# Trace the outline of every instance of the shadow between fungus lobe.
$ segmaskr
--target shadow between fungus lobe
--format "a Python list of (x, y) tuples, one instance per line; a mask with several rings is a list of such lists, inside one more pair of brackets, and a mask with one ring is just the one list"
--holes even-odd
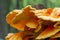
[(49, 38), (46, 40), (60, 40), (60, 39), (56, 38)]
[[(41, 28), (38, 32), (34, 32), (35, 29), (28, 30), (30, 29), (30, 28), (26, 26), (25, 27), (24, 31), (25, 29), (24, 33), (25, 31), (25, 37), (24, 35), (23, 40), (37, 40), (35, 39), (38, 35), (39, 36), (40, 33), (49, 27), (50, 27), (51, 24), (53, 26), (56, 22), (49, 21), (43, 20), (43, 22), (41, 24)], [(40, 25), (39, 23), (38, 27)], [(32, 31), (31, 32), (31, 30), (32, 30)]]
[(49, 21), (43, 20), (43, 22), (41, 24), (41, 28), (36, 34), (35, 39), (38, 35), (39, 37), (39, 34), (49, 27), (52, 26), (53, 28), (53, 26), (56, 22)]
[(29, 31), (24, 31), (25, 35), (23, 38), (23, 40), (31, 40), (29, 39), (33, 40), (35, 37), (35, 33), (33, 33)]
[(26, 26), (24, 31), (25, 35), (23, 38), (23, 40), (34, 40), (36, 36), (36, 33), (33, 31), (36, 29), (32, 29)]

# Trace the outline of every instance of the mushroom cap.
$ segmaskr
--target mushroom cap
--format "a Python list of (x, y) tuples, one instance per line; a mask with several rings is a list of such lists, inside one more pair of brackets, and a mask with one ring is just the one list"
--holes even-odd
[(26, 23), (30, 21), (30, 20), (34, 20), (34, 21), (38, 18), (33, 14), (35, 13), (31, 11), (36, 9), (32, 8), (29, 4), (28, 6), (24, 8), (21, 10), (14, 10), (7, 14), (6, 19), (7, 23), (14, 28), (19, 30), (24, 31), (25, 27), (26, 27)]
[(4, 38), (7, 40), (13, 40), (11, 39), (16, 40), (24, 40), (22, 39), (24, 35), (23, 36), (24, 32), (19, 32), (17, 33), (10, 33)]
[(35, 38), (37, 39), (44, 39), (52, 36), (59, 32), (60, 30), (53, 27), (49, 27), (47, 28), (39, 34), (40, 35)]
[(20, 14), (17, 12), (23, 12), (20, 10), (13, 10), (13, 11), (7, 14), (6, 19), (7, 22), (10, 26), (19, 30), (24, 30), (24, 25), (22, 25), (23, 23), (23, 21), (19, 22), (16, 24), (15, 25), (12, 21), (14, 17), (18, 14)]
[(53, 10), (51, 9), (46, 9), (38, 10), (34, 11), (36, 16), (41, 19), (45, 20), (49, 20), (55, 22), (60, 21), (60, 8), (54, 8)]

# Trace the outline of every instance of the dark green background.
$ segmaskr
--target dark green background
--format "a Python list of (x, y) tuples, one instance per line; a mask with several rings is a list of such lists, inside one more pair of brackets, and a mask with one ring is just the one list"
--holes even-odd
[(17, 32), (17, 30), (13, 28), (9, 27), (10, 26), (6, 23), (5, 18), (7, 13), (15, 9), (21, 9), (26, 6), (29, 5), (35, 6), (33, 5), (38, 4), (42, 4), (48, 8), (51, 7), (51, 8), (60, 7), (60, 0), (0, 0), (0, 38), (4, 38), (9, 32)]

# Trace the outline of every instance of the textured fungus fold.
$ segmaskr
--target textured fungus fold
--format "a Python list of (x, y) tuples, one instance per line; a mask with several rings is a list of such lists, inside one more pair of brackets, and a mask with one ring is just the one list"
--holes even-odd
[(53, 38), (60, 38), (60, 8), (53, 8), (55, 9), (50, 8), (37, 10), (38, 9), (33, 8), (29, 5), (24, 8), (20, 10), (15, 9), (15, 10), (12, 11), (7, 14), (6, 19), (7, 23), (12, 27), (18, 30), (21, 30), (21, 32), (15, 33), (10, 33), (4, 38), (7, 40), (36, 40), (40, 39)]

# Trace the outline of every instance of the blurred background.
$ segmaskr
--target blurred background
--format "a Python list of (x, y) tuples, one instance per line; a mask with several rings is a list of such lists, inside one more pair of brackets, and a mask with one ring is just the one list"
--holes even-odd
[(11, 26), (7, 24), (5, 19), (6, 15), (7, 14), (9, 14), (7, 13), (15, 9), (21, 9), (28, 5), (32, 5), (31, 6), (36, 8), (37, 9), (50, 8), (60, 7), (60, 0), (0, 0), (0, 40), (3, 40), (6, 35), (11, 32), (17, 32), (19, 31), (15, 29), (10, 27)]

